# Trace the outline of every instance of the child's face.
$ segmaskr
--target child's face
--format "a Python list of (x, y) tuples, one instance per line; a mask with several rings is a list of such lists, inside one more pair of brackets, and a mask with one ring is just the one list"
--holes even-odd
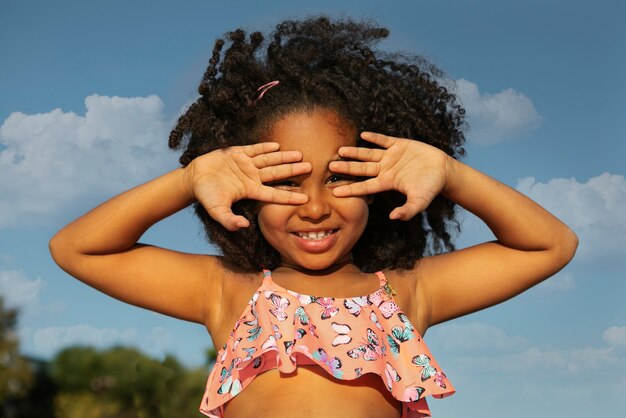
[(313, 270), (321, 270), (343, 261), (349, 260), (351, 250), (364, 231), (368, 218), (368, 209), (367, 198), (359, 197), (338, 198), (333, 196), (333, 188), (350, 183), (352, 179), (342, 175), (333, 174), (328, 168), (329, 163), (339, 158), (337, 152), (340, 146), (354, 146), (356, 142), (356, 132), (333, 112), (324, 108), (307, 113), (293, 113), (278, 121), (266, 136), (266, 140), (280, 143), (280, 151), (297, 150), (303, 153), (303, 160), (312, 164), (312, 172), (272, 184), (274, 187), (301, 192), (309, 197), (308, 203), (300, 205), (262, 204), (258, 217), (261, 231), (266, 239), (281, 255), (283, 264)]

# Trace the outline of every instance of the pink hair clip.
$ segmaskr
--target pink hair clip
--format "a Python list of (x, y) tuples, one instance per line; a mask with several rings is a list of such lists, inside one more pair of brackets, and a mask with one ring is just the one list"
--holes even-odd
[(257, 98), (256, 101), (259, 101), (265, 94), (268, 90), (278, 85), (280, 81), (276, 80), (265, 84), (258, 88), (257, 90), (259, 93)]

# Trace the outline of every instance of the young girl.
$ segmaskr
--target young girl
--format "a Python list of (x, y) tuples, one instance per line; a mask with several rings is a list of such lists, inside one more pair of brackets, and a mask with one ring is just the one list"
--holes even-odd
[[(342, 417), (409, 417), (430, 416), (425, 396), (443, 397), (455, 391), (421, 338), (429, 327), (507, 300), (554, 274), (571, 260), (578, 240), (569, 228), (525, 196), (456, 160), (463, 152), (463, 113), (454, 95), (445, 88), (442, 73), (422, 58), (387, 54), (373, 50), (373, 44), (387, 35), (387, 30), (365, 23), (319, 18), (280, 24), (267, 42), (259, 32), (234, 31), (216, 42), (210, 64), (199, 87), (200, 97), (179, 120), (170, 137), (170, 147), (183, 148), (182, 167), (109, 200), (60, 230), (50, 242), (53, 258), (69, 274), (122, 301), (206, 326), (215, 347), (221, 347), (199, 409), (210, 417), (312, 417), (332, 415)], [(221, 249), (222, 256), (185, 254), (136, 242), (150, 226), (193, 203), (211, 242)], [(455, 226), (455, 204), (475, 214), (492, 230), (497, 240), (454, 252), (450, 232)]]

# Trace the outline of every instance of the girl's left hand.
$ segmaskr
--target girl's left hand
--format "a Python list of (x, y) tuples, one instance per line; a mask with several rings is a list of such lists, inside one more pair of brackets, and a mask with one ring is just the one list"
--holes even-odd
[(342, 147), (337, 151), (340, 157), (359, 161), (333, 161), (328, 168), (335, 173), (355, 176), (372, 177), (366, 180), (335, 188), (333, 192), (335, 196), (342, 197), (370, 195), (388, 190), (396, 190), (404, 194), (407, 199), (405, 205), (395, 208), (389, 215), (390, 219), (408, 220), (427, 208), (430, 203), (450, 182), (455, 160), (437, 148), (418, 141), (393, 137), (371, 132), (362, 132), (361, 138), (385, 149), (374, 149), (358, 147)]

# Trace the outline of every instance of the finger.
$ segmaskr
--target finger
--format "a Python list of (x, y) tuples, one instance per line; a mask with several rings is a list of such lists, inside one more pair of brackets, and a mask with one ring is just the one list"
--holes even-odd
[(385, 190), (380, 182), (377, 178), (373, 178), (364, 181), (352, 183), (347, 185), (336, 187), (333, 191), (334, 196), (339, 197), (362, 196), (373, 194), (381, 192)]
[(214, 206), (207, 209), (208, 214), (215, 220), (222, 225), (229, 231), (235, 231), (241, 228), (249, 227), (249, 221), (245, 218), (243, 216), (234, 214), (229, 206), (219, 206)]
[(301, 162), (297, 163), (274, 165), (269, 167), (261, 168), (259, 171), (259, 179), (264, 183), (297, 176), (311, 172), (312, 168), (311, 164), (308, 162)]
[(297, 205), (305, 203), (309, 200), (306, 194), (288, 191), (267, 186), (261, 186), (256, 193), (251, 194), (250, 198), (263, 202), (269, 203), (284, 204)]
[(254, 157), (258, 155), (271, 152), (276, 151), (280, 148), (280, 144), (276, 142), (263, 142), (259, 143), (237, 147), (232, 148), (238, 150), (245, 153), (248, 157)]
[(384, 150), (380, 149), (375, 149), (359, 147), (340, 147), (338, 151), (338, 155), (343, 158), (353, 159), (363, 161), (379, 162), (383, 158), (384, 154)]
[(376, 144), (384, 148), (388, 148), (392, 146), (397, 139), (397, 138), (378, 133), (365, 131), (361, 133), (360, 137), (366, 141)]
[(406, 200), (408, 201), (402, 206), (396, 208), (390, 213), (389, 218), (393, 220), (400, 220), (407, 221), (411, 219), (420, 212), (421, 212), (427, 208), (431, 200), (423, 197), (414, 197)]
[(278, 152), (273, 152), (261, 154), (253, 157), (253, 161), (256, 167), (260, 169), (265, 167), (289, 163), (298, 162), (302, 160), (302, 153), (299, 151), (280, 151)]
[(374, 162), (350, 161), (334, 161), (329, 164), (329, 168), (331, 172), (350, 175), (354, 176), (371, 177), (376, 177), (379, 173), (380, 167), (378, 163)]

